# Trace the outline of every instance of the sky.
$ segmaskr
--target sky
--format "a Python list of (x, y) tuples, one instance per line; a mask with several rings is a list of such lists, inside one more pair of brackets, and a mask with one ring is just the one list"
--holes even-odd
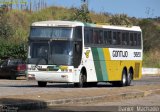
[[(97, 12), (107, 12), (113, 14), (126, 14), (131, 17), (142, 18), (149, 18), (160, 17), (160, 0), (88, 0), (89, 6), (89, 10), (91, 10)], [(47, 0), (48, 7), (49, 6), (56, 6), (71, 7), (75, 7), (79, 8), (81, 5), (81, 0)]]

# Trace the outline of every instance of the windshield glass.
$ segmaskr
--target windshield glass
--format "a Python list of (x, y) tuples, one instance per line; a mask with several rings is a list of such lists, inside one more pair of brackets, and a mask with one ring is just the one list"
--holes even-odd
[(38, 64), (36, 65), (40, 64), (45, 65), (45, 64), (62, 65), (72, 65), (73, 49), (73, 42), (69, 41), (52, 41), (48, 43), (47, 42), (45, 43), (36, 43), (34, 42), (30, 44), (30, 54), (28, 62), (30, 64)]
[(67, 28), (53, 27), (32, 27), (30, 33), (30, 38), (71, 38), (71, 28)]
[(51, 54), (51, 61), (50, 59), (51, 64), (62, 65), (71, 65), (72, 63), (73, 47), (72, 42), (66, 41), (54, 41), (50, 44), (51, 48), (50, 46)]

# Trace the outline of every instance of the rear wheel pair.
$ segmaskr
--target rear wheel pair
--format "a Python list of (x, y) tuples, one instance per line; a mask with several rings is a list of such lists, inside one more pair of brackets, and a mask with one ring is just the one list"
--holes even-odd
[(128, 75), (126, 70), (123, 70), (122, 75), (121, 81), (116, 81), (111, 83), (115, 86), (122, 86), (120, 87), (126, 86), (130, 86), (132, 79), (132, 77), (133, 73), (131, 72), (128, 73)]

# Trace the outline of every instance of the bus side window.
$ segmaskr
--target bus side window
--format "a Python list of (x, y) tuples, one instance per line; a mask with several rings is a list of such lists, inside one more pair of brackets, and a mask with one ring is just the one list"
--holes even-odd
[(122, 32), (122, 45), (129, 45), (129, 33), (125, 32)]
[(110, 46), (112, 43), (112, 31), (108, 31), (108, 36), (107, 40)]
[(106, 31), (104, 31), (104, 44), (107, 45), (108, 43), (108, 39), (107, 41), (108, 37), (108, 32)]
[(103, 39), (104, 41), (103, 36), (103, 31), (101, 30), (99, 30), (98, 35), (98, 44), (103, 44)]
[(89, 43), (92, 44), (93, 42), (93, 30), (91, 29), (89, 29)]
[(134, 33), (134, 46), (137, 46), (137, 33)]
[(127, 45), (126, 33), (124, 31), (122, 34), (122, 45)]
[(133, 47), (134, 43), (133, 33), (130, 33), (130, 40), (129, 43), (131, 47), (132, 45)]
[(121, 32), (116, 32), (117, 34), (116, 41), (118, 46), (119, 45), (121, 44)]
[(137, 46), (140, 47), (141, 45), (141, 35), (142, 34), (138, 33)]
[(89, 29), (85, 28), (84, 33), (84, 43), (87, 44), (89, 43)]
[(77, 26), (76, 28), (75, 26), (75, 35), (74, 33), (76, 40), (82, 40), (82, 27), (81, 26)]
[(95, 30), (93, 32), (93, 44), (97, 44), (98, 42), (98, 32), (99, 31)]
[(117, 44), (117, 37), (116, 32), (113, 32), (112, 44), (115, 45)]

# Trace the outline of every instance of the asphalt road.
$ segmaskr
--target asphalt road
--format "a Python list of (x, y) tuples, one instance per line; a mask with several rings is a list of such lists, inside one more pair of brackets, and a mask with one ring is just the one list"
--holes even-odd
[[(73, 84), (59, 83), (50, 83), (46, 86), (48, 87), (42, 88), (37, 86), (37, 82), (33, 81), (28, 81), (20, 79), (18, 80), (14, 80), (0, 79), (0, 97), (11, 95), (17, 95), (30, 94), (34, 93), (32, 94), (47, 92), (55, 92), (63, 90), (64, 91), (72, 91), (74, 89)], [(142, 80), (134, 81), (132, 82), (132, 86), (137, 85), (143, 85), (156, 84), (160, 84), (160, 77), (158, 76), (146, 76), (141, 79)], [(110, 85), (112, 84), (106, 83), (100, 83), (95, 87), (90, 87), (86, 89), (90, 89), (103, 88), (109, 89), (111, 89), (114, 88)]]

